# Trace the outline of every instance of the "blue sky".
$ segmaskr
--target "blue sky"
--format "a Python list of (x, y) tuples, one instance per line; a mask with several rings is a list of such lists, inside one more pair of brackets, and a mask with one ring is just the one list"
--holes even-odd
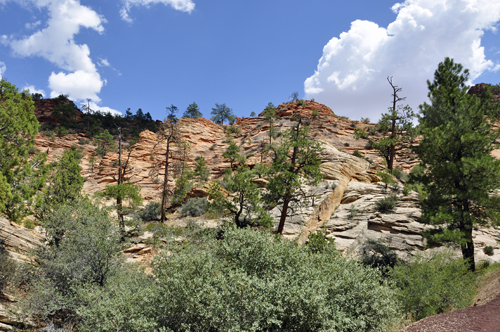
[(79, 103), (91, 98), (95, 109), (124, 112), (129, 107), (134, 113), (139, 107), (157, 119), (164, 119), (166, 106), (176, 105), (182, 113), (194, 100), (208, 119), (214, 103), (225, 103), (239, 116), (248, 116), (253, 111), (258, 113), (270, 102), (277, 104), (287, 101), (292, 91), (298, 91), (301, 98), (314, 99), (331, 107), (335, 113), (355, 119), (366, 116), (374, 120), (390, 106), (391, 91), (385, 77), (393, 76), (394, 83), (402, 87), (408, 103), (415, 109), (426, 99), (426, 83), (445, 56), (450, 56), (471, 70), (471, 83), (499, 83), (500, 51), (498, 28), (500, 19), (500, 0), (409, 0), (405, 2), (362, 0), (343, 1), (321, 0), (215, 0), (211, 1), (193, 0), (0, 0), (0, 75), (20, 87), (42, 92), (46, 96), (55, 96), (63, 92)]

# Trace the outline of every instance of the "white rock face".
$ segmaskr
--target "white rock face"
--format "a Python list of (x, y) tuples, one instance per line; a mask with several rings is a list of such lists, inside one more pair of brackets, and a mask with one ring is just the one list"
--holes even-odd
[[(348, 255), (357, 255), (362, 245), (369, 239), (382, 241), (403, 258), (425, 251), (439, 250), (439, 248), (433, 249), (426, 249), (426, 241), (421, 235), (423, 231), (429, 230), (433, 227), (419, 222), (421, 214), (418, 197), (415, 191), (404, 197), (401, 186), (397, 191), (385, 188), (385, 184), (361, 182), (353, 178), (342, 192), (342, 197), (330, 217), (320, 224), (318, 221), (315, 229), (309, 228), (308, 222), (321, 204), (329, 203), (328, 198), (337, 190), (330, 187), (339, 181), (327, 180), (316, 187), (305, 187), (310, 196), (316, 195), (316, 205), (314, 206), (310, 203), (294, 216), (288, 219), (285, 225), (285, 236), (289, 238), (303, 237), (303, 231), (308, 230), (313, 232), (321, 227), (327, 233), (327, 237), (335, 239), (336, 248)], [(500, 262), (500, 231), (492, 228), (482, 228), (473, 231), (476, 261), (488, 260), (492, 262)], [(398, 198), (394, 211), (383, 213), (376, 210), (376, 202), (392, 194), (396, 194)], [(493, 246), (495, 255), (491, 256), (484, 255), (483, 249), (487, 246)], [(275, 217), (279, 211), (275, 209), (273, 213)], [(457, 253), (461, 252), (456, 247)]]
[[(320, 154), (322, 173), (325, 179), (315, 187), (305, 185), (301, 188), (305, 194), (298, 202), (292, 203), (290, 207), (292, 211), (286, 221), (283, 234), (288, 239), (298, 238), (300, 243), (307, 241), (308, 235), (321, 227), (326, 230), (327, 236), (334, 239), (337, 248), (347, 254), (356, 255), (363, 244), (368, 240), (382, 240), (401, 257), (410, 256), (427, 249), (425, 241), (421, 234), (433, 227), (419, 222), (421, 212), (417, 194), (413, 192), (403, 197), (401, 186), (396, 190), (385, 187), (367, 161), (340, 151), (323, 141), (324, 150)], [(487, 260), (500, 263), (500, 231), (490, 228), (484, 228), (473, 231), (476, 261)], [(383, 213), (377, 211), (375, 202), (395, 193), (399, 198), (394, 211)], [(271, 212), (276, 228), (279, 222), (280, 212), (278, 204)], [(487, 246), (494, 247), (494, 256), (486, 256), (482, 250)]]

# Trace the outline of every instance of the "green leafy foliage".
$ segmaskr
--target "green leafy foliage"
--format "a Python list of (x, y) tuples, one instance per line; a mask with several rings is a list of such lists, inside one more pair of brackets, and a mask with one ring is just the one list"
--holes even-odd
[(323, 253), (330, 252), (333, 254), (337, 254), (335, 251), (334, 238), (328, 238), (326, 232), (322, 230), (317, 231), (309, 234), (308, 238), (307, 247), (312, 253)]
[(498, 106), (492, 104), (490, 94), (479, 96), (468, 94), (466, 83), (469, 79), (469, 72), (447, 57), (444, 62), (440, 63), (435, 73), (433, 82), (428, 81), (430, 104), (424, 103), (421, 107), (420, 127), (423, 138), (416, 150), (419, 156), (423, 170), (420, 180), (428, 194), (422, 202), (423, 213), (422, 220), (427, 224), (441, 225), (443, 231), (434, 235), (442, 240), (450, 239), (457, 242), (461, 245), (463, 257), (469, 260), (471, 270), (475, 270), (474, 257), (474, 245), (472, 239), (472, 228), (477, 224), (499, 223), (500, 198), (489, 194), (498, 187), (500, 182), (500, 162), (490, 155), (494, 147), (493, 143), (498, 136), (498, 132), (492, 129), (492, 124), (496, 121), (494, 117), (498, 115)]
[(15, 275), (17, 265), (9, 256), (8, 252), (5, 250), (3, 241), (5, 240), (0, 238), (0, 294), (8, 285)]
[(381, 280), (377, 271), (364, 269), (361, 265), (330, 253), (313, 253), (305, 247), (299, 247), (288, 241), (248, 229), (234, 230), (230, 229), (225, 232), (222, 240), (209, 242), (207, 247), (197, 250), (185, 250), (158, 261), (154, 273), (158, 280), (158, 306), (155, 313), (159, 325), (177, 331), (234, 331), (384, 331), (385, 326), (397, 313), (397, 303), (393, 300), (394, 292)]
[(184, 200), (188, 192), (192, 189), (192, 185), (193, 185), (191, 181), (192, 177), (192, 172), (185, 162), (180, 165), (182, 169), (180, 173), (175, 182), (175, 185), (171, 199), (172, 204), (179, 206)]
[(362, 263), (366, 266), (379, 269), (385, 277), (389, 271), (396, 266), (399, 261), (396, 253), (381, 241), (376, 241), (369, 238), (363, 245), (361, 249)]
[(484, 253), (489, 256), (493, 256), (494, 254), (494, 248), (491, 246), (485, 246), (485, 248), (483, 250)]
[(223, 154), (223, 157), (227, 159), (230, 163), (231, 170), (236, 163), (243, 163), (245, 159), (244, 156), (240, 155), (241, 149), (231, 137), (230, 138), (229, 136), (228, 141), (229, 139), (228, 146)]
[(385, 185), (386, 190), (388, 188), (390, 187), (388, 186), (396, 186), (397, 184), (397, 182), (395, 181), (391, 171), (387, 169), (385, 169), (381, 171), (377, 171), (377, 175)]
[(210, 174), (210, 172), (207, 166), (207, 162), (203, 156), (199, 156), (195, 158), (195, 162), (193, 172), (193, 177), (196, 183), (201, 184), (202, 184), (208, 181)]
[(107, 129), (95, 136), (94, 142), (97, 144), (97, 149), (96, 147), (95, 153), (101, 157), (104, 157), (108, 152), (116, 150), (116, 145), (114, 142), (113, 137), (109, 132)]
[(227, 128), (227, 133), (237, 135), (241, 135), (241, 128), (239, 126), (231, 125), (228, 127)]
[(392, 279), (400, 290), (399, 297), (405, 312), (409, 313), (417, 320), (429, 316), (467, 307), (470, 303), (475, 293), (475, 287), (477, 280), (474, 274), (468, 270), (468, 264), (466, 260), (462, 259), (455, 259), (451, 253), (447, 252), (441, 252), (428, 257), (420, 255), (405, 263), (400, 263), (389, 273)]
[(53, 110), (52, 115), (56, 120), (56, 121), (62, 125), (70, 125), (77, 120), (76, 119), (76, 118), (78, 114), (78, 110), (74, 104), (73, 103), (70, 103), (66, 104), (60, 104), (55, 106)]
[(152, 201), (154, 202), (149, 202), (144, 208), (142, 211), (137, 212), (137, 214), (142, 221), (146, 222), (159, 220), (159, 217), (161, 213), (161, 204), (158, 202)]

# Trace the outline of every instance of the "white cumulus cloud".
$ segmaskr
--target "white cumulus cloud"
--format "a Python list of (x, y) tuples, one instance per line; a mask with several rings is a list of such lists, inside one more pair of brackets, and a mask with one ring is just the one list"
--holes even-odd
[(3, 75), (3, 74), (6, 70), (6, 66), (4, 62), (0, 61), (0, 79), (2, 79)]
[(45, 97), (46, 95), (45, 91), (41, 89), (37, 89), (32, 85), (27, 85), (21, 90), (29, 90), (30, 93), (35, 94), (33, 93), (38, 93)]
[(77, 44), (74, 39), (79, 32), (81, 28), (89, 28), (101, 33), (105, 30), (102, 25), (106, 21), (94, 11), (88, 7), (81, 5), (79, 0), (31, 0), (31, 3), (39, 8), (47, 8), (49, 15), (49, 19), (45, 28), (35, 32), (31, 35), (20, 39), (3, 38), (3, 43), (9, 44), (16, 55), (21, 57), (40, 56), (51, 62), (63, 70), (58, 73), (52, 73), (49, 78), (49, 86), (52, 90), (51, 95), (68, 94), (72, 100), (81, 100), (90, 98), (97, 102), (101, 101), (98, 95), (104, 83), (99, 74), (90, 56), (89, 47), (85, 44)]
[(130, 11), (133, 6), (148, 6), (156, 4), (161, 4), (168, 5), (177, 10), (189, 13), (193, 11), (195, 7), (195, 3), (191, 0), (123, 0), (123, 6), (120, 11), (120, 15), (122, 19), (130, 23), (133, 22), (129, 15)]
[(453, 58), (470, 70), (471, 81), (487, 70), (497, 70), (499, 66), (486, 58), (480, 42), (485, 30), (495, 30), (495, 25), (500, 19), (500, 0), (408, 0), (391, 7), (397, 17), (387, 28), (379, 26), (373, 22), (358, 20), (351, 23), (350, 30), (331, 39), (324, 48), (322, 57), (314, 74), (305, 80), (304, 87), (307, 98), (312, 98), (331, 107), (337, 114), (346, 115), (353, 119), (368, 117), (375, 121), (390, 105), (392, 90), (386, 80), (386, 76), (393, 76), (393, 83), (403, 88), (401, 96), (407, 96), (406, 102), (416, 110), (420, 104), (427, 99), (427, 80), (432, 78), (438, 64), (447, 56)]
[(82, 110), (87, 108), (88, 106), (93, 112), (98, 111), (104, 113), (110, 113), (113, 115), (117, 115), (122, 116), (124, 115), (120, 112), (116, 110), (109, 107), (107, 107), (101, 106), (92, 101), (88, 102), (87, 101), (82, 103), (81, 103), (80, 107)]

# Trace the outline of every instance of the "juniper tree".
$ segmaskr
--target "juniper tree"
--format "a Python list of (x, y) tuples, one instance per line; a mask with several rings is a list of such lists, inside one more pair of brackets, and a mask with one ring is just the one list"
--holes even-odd
[(471, 95), (467, 93), (468, 87), (469, 71), (448, 57), (444, 62), (440, 63), (434, 75), (434, 80), (428, 83), (430, 104), (425, 103), (420, 106), (421, 115), (419, 119), (423, 138), (416, 150), (419, 156), (423, 170), (420, 179), (424, 185), (428, 194), (422, 204), (423, 213), (422, 220), (427, 223), (441, 226), (438, 233), (426, 234), (436, 241), (453, 241), (460, 244), (463, 257), (468, 260), (470, 270), (475, 270), (474, 247), (472, 232), (476, 224), (483, 225), (489, 222), (498, 223), (499, 198), (491, 194), (500, 186), (500, 161), (491, 156), (498, 133), (492, 130), (492, 123), (495, 123), (499, 105), (492, 107), (491, 94), (482, 96)]

